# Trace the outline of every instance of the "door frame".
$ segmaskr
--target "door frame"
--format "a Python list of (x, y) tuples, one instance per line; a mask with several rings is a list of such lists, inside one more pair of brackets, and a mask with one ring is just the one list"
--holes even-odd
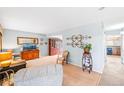
[(123, 52), (124, 48), (123, 50), (124, 40), (124, 33), (121, 32), (120, 34), (121, 36), (121, 63), (124, 64), (124, 50)]
[[(121, 59), (121, 63), (123, 63), (124, 64), (123, 60), (124, 58), (123, 59), (124, 52), (122, 50), (122, 46), (124, 42), (122, 40), (122, 35), (120, 31), (120, 34), (108, 34), (111, 35), (120, 35), (121, 41), (120, 50), (121, 54), (120, 52)], [(105, 63), (107, 63), (107, 52), (106, 39), (107, 34), (105, 32), (107, 31), (104, 31), (104, 51), (105, 59)], [(112, 32), (114, 32), (113, 30)], [(124, 33), (123, 34), (124, 36)], [(122, 52), (123, 52), (123, 53), (122, 54)]]
[(106, 33), (104, 31), (104, 63), (107, 63), (107, 53), (106, 48), (107, 50), (106, 41)]
[(2, 51), (2, 33), (0, 31), (0, 51)]

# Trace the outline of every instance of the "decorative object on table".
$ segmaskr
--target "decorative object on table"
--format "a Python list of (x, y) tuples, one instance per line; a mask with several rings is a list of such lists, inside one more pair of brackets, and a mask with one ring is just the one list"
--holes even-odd
[(68, 64), (68, 59), (69, 51), (65, 50), (62, 55), (62, 57), (59, 57), (58, 55), (57, 63), (61, 62), (64, 66), (64, 63)]
[(90, 51), (92, 48), (92, 44), (88, 43), (89, 44), (85, 44), (82, 46), (80, 47), (83, 48), (84, 52), (83, 51), (82, 62), (82, 70), (84, 71), (86, 68), (89, 72), (89, 74), (92, 70), (92, 62), (93, 64), (92, 57)]
[(21, 57), (20, 53), (14, 53), (12, 54), (13, 56), (13, 60), (17, 60), (22, 58)]
[(81, 34), (77, 35), (72, 35), (69, 39), (69, 37), (65, 39), (67, 40), (71, 40), (71, 42), (68, 42), (67, 45), (72, 45), (70, 46), (75, 47), (82, 48), (80, 47), (84, 45), (83, 40), (86, 40), (91, 38), (91, 36), (87, 36), (87, 35), (82, 36)]
[(91, 52), (90, 51), (92, 48), (92, 44), (88, 43), (87, 43), (82, 46), (80, 47), (83, 48), (85, 54), (86, 52), (87, 54)]

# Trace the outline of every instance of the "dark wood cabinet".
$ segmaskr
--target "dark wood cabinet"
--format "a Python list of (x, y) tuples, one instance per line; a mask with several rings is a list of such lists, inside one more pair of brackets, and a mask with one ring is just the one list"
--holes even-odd
[(34, 59), (39, 58), (39, 49), (35, 49), (33, 50), (26, 50), (21, 52), (21, 59), (27, 60), (31, 60)]
[(54, 55), (58, 54), (62, 46), (62, 40), (61, 40), (57, 38), (50, 38), (49, 41), (49, 55), (52, 56), (50, 55)]

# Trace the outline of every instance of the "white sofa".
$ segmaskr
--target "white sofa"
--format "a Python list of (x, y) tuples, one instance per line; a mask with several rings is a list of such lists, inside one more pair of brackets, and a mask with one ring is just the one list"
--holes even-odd
[(58, 86), (62, 85), (63, 79), (63, 69), (61, 64), (48, 64), (50, 65), (46, 65), (33, 67), (22, 69), (17, 72), (14, 77), (14, 85), (17, 86)]

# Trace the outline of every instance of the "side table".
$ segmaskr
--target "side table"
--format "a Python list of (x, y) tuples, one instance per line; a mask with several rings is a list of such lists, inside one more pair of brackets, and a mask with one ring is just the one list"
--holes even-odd
[[(4, 67), (4, 68), (0, 69), (0, 73), (1, 71), (6, 71), (6, 70), (11, 69), (15, 72), (17, 72), (19, 70), (23, 68), (26, 68), (26, 61), (24, 60), (19, 59), (19, 60), (14, 60), (11, 62), (11, 65), (7, 67)], [(1, 67), (0, 68), (1, 68)]]
[[(9, 81), (9, 80), (11, 76), (10, 76), (12, 72), (14, 74), (15, 73), (19, 70), (25, 68), (26, 68), (26, 61), (24, 60), (19, 59), (17, 60), (12, 60), (11, 65), (7, 67), (0, 67), (0, 82), (1, 80), (3, 82), (5, 79)], [(1, 86), (1, 82), (0, 83)]]
[(85, 71), (83, 70), (88, 69), (89, 73), (92, 71), (92, 65), (93, 63), (91, 53), (83, 53), (82, 62), (82, 70)]
[(14, 85), (13, 80), (14, 71), (11, 69), (8, 70), (0, 72), (0, 77), (2, 77), (2, 79), (0, 81), (0, 85), (3, 86), (10, 86)]

